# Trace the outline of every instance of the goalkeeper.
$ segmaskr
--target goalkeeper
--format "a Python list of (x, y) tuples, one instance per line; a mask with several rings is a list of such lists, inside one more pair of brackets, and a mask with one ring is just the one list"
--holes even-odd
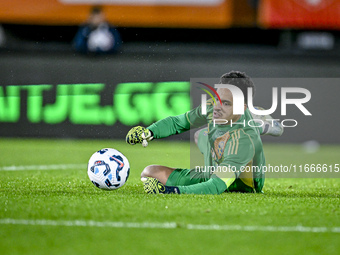
[[(233, 84), (243, 91), (245, 99), (245, 113), (241, 115), (233, 115), (233, 97), (229, 89), (219, 87), (217, 91), (221, 99), (222, 105), (218, 103), (214, 105), (211, 99), (207, 101), (207, 115), (202, 115), (200, 106), (181, 115), (168, 117), (153, 124), (146, 128), (138, 126), (131, 129), (126, 136), (126, 142), (130, 144), (143, 143), (143, 147), (153, 139), (158, 139), (181, 133), (193, 128), (201, 127), (207, 125), (207, 127), (196, 132), (195, 140), (204, 158), (205, 168), (202, 170), (173, 168), (157, 165), (151, 165), (146, 167), (141, 174), (144, 189), (146, 193), (205, 194), (220, 194), (224, 192), (241, 192), (254, 193), (261, 192), (264, 185), (265, 176), (262, 168), (265, 164), (265, 158), (260, 134), (267, 134), (278, 136), (282, 134), (284, 128), (276, 121), (272, 120), (270, 116), (252, 116), (246, 105), (248, 96), (254, 96), (247, 94), (247, 88), (251, 86), (255, 90), (253, 82), (245, 73), (234, 71), (221, 75), (220, 84)], [(265, 125), (257, 127), (247, 125), (253, 118), (256, 119), (261, 118)], [(219, 125), (212, 122), (222, 119), (226, 121)], [(236, 124), (230, 125), (231, 122)]]

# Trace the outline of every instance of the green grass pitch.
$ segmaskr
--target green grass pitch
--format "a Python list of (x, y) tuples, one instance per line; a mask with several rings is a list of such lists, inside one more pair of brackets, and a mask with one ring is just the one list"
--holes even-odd
[[(149, 195), (144, 193), (139, 177), (141, 171), (146, 165), (155, 164), (186, 168), (190, 166), (190, 146), (188, 142), (163, 141), (154, 141), (146, 148), (137, 145), (129, 146), (122, 141), (102, 140), (7, 139), (1, 138), (0, 146), (0, 254), (83, 254), (260, 254), (340, 254), (340, 179), (334, 178), (291, 178), (267, 178), (263, 194), (224, 194), (216, 196), (208, 195)], [(109, 147), (118, 149), (126, 155), (131, 164), (131, 174), (125, 186), (115, 191), (103, 191), (98, 189), (89, 181), (86, 170), (87, 161), (96, 150)], [(299, 145), (282, 145), (265, 144), (267, 164), (291, 164), (318, 163), (339, 164), (340, 146), (322, 146), (318, 152), (310, 154), (303, 151)], [(37, 170), (42, 166), (56, 166), (60, 170)], [(61, 169), (70, 164), (75, 164), (73, 169)]]

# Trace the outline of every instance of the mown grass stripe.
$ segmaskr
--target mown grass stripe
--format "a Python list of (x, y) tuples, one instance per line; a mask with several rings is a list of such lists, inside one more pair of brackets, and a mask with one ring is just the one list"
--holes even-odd
[(86, 164), (53, 164), (49, 165), (28, 165), (14, 166), (16, 165), (10, 166), (6, 166), (0, 167), (0, 171), (17, 171), (36, 170), (59, 170), (78, 169), (86, 169)]
[(174, 222), (166, 222), (162, 223), (152, 222), (112, 222), (108, 221), (104, 222), (92, 221), (76, 220), (70, 221), (66, 221), (44, 220), (46, 219), (37, 220), (15, 219), (8, 218), (6, 219), (0, 219), (0, 224), (5, 225), (28, 225), (53, 226), (88, 227), (125, 228), (154, 229), (173, 229), (178, 228), (192, 230), (204, 230), (227, 231), (235, 231), (258, 232), (290, 232), (313, 233), (340, 233), (340, 227), (334, 227), (330, 228), (326, 227), (318, 227), (296, 226), (259, 226), (253, 225), (249, 226), (235, 225), (218, 225), (214, 224), (210, 225), (182, 224), (178, 224)]

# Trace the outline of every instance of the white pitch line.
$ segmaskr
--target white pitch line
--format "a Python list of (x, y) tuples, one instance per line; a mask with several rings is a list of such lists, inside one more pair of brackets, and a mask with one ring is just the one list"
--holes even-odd
[(52, 165), (26, 165), (16, 166), (14, 165), (10, 166), (6, 166), (0, 167), (0, 171), (16, 171), (35, 170), (58, 170), (77, 169), (85, 169), (87, 168), (86, 164), (54, 164)]
[(30, 225), (53, 226), (71, 226), (94, 227), (99, 227), (122, 228), (139, 228), (143, 229), (147, 228), (166, 229), (176, 228), (178, 224), (174, 223), (155, 223), (145, 222), (141, 223), (137, 222), (107, 222), (87, 221), (79, 220), (69, 221), (65, 221), (43, 220), (45, 219), (39, 220), (32, 220), (16, 219), (12, 219), (6, 218), (8, 219), (0, 219), (0, 224), (9, 225)]
[(317, 227), (295, 226), (259, 226), (253, 225), (249, 226), (235, 225), (210, 225), (182, 224), (178, 225), (177, 223), (173, 222), (158, 223), (148, 222), (113, 222), (107, 221), (103, 222), (93, 221), (76, 220), (72, 221), (63, 221), (47, 220), (43, 219), (39, 220), (35, 220), (15, 219), (8, 218), (6, 219), (0, 219), (0, 225), (20, 225), (59, 226), (82, 227), (95, 227), (118, 228), (127, 228), (150, 229), (173, 229), (180, 228), (178, 229), (199, 230), (230, 231), (260, 232), (289, 232), (312, 233), (340, 233), (340, 227)]
[(319, 233), (323, 233), (327, 232), (336, 233), (340, 233), (340, 228), (338, 227), (329, 228), (325, 227), (317, 227), (295, 226), (253, 226), (231, 225), (196, 225), (188, 224), (187, 227), (188, 229), (205, 230), (213, 230), (236, 231), (247, 231), (252, 232), (256, 231), (265, 232), (296, 232)]

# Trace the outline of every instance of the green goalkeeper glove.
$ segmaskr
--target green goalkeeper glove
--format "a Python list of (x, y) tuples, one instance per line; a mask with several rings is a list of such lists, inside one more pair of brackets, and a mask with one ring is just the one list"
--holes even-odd
[(138, 143), (142, 143), (143, 147), (145, 147), (149, 144), (147, 143), (153, 139), (152, 132), (149, 130), (145, 128), (140, 126), (135, 126), (137, 127), (133, 127), (128, 133), (126, 137), (126, 142), (129, 144), (134, 145)]

